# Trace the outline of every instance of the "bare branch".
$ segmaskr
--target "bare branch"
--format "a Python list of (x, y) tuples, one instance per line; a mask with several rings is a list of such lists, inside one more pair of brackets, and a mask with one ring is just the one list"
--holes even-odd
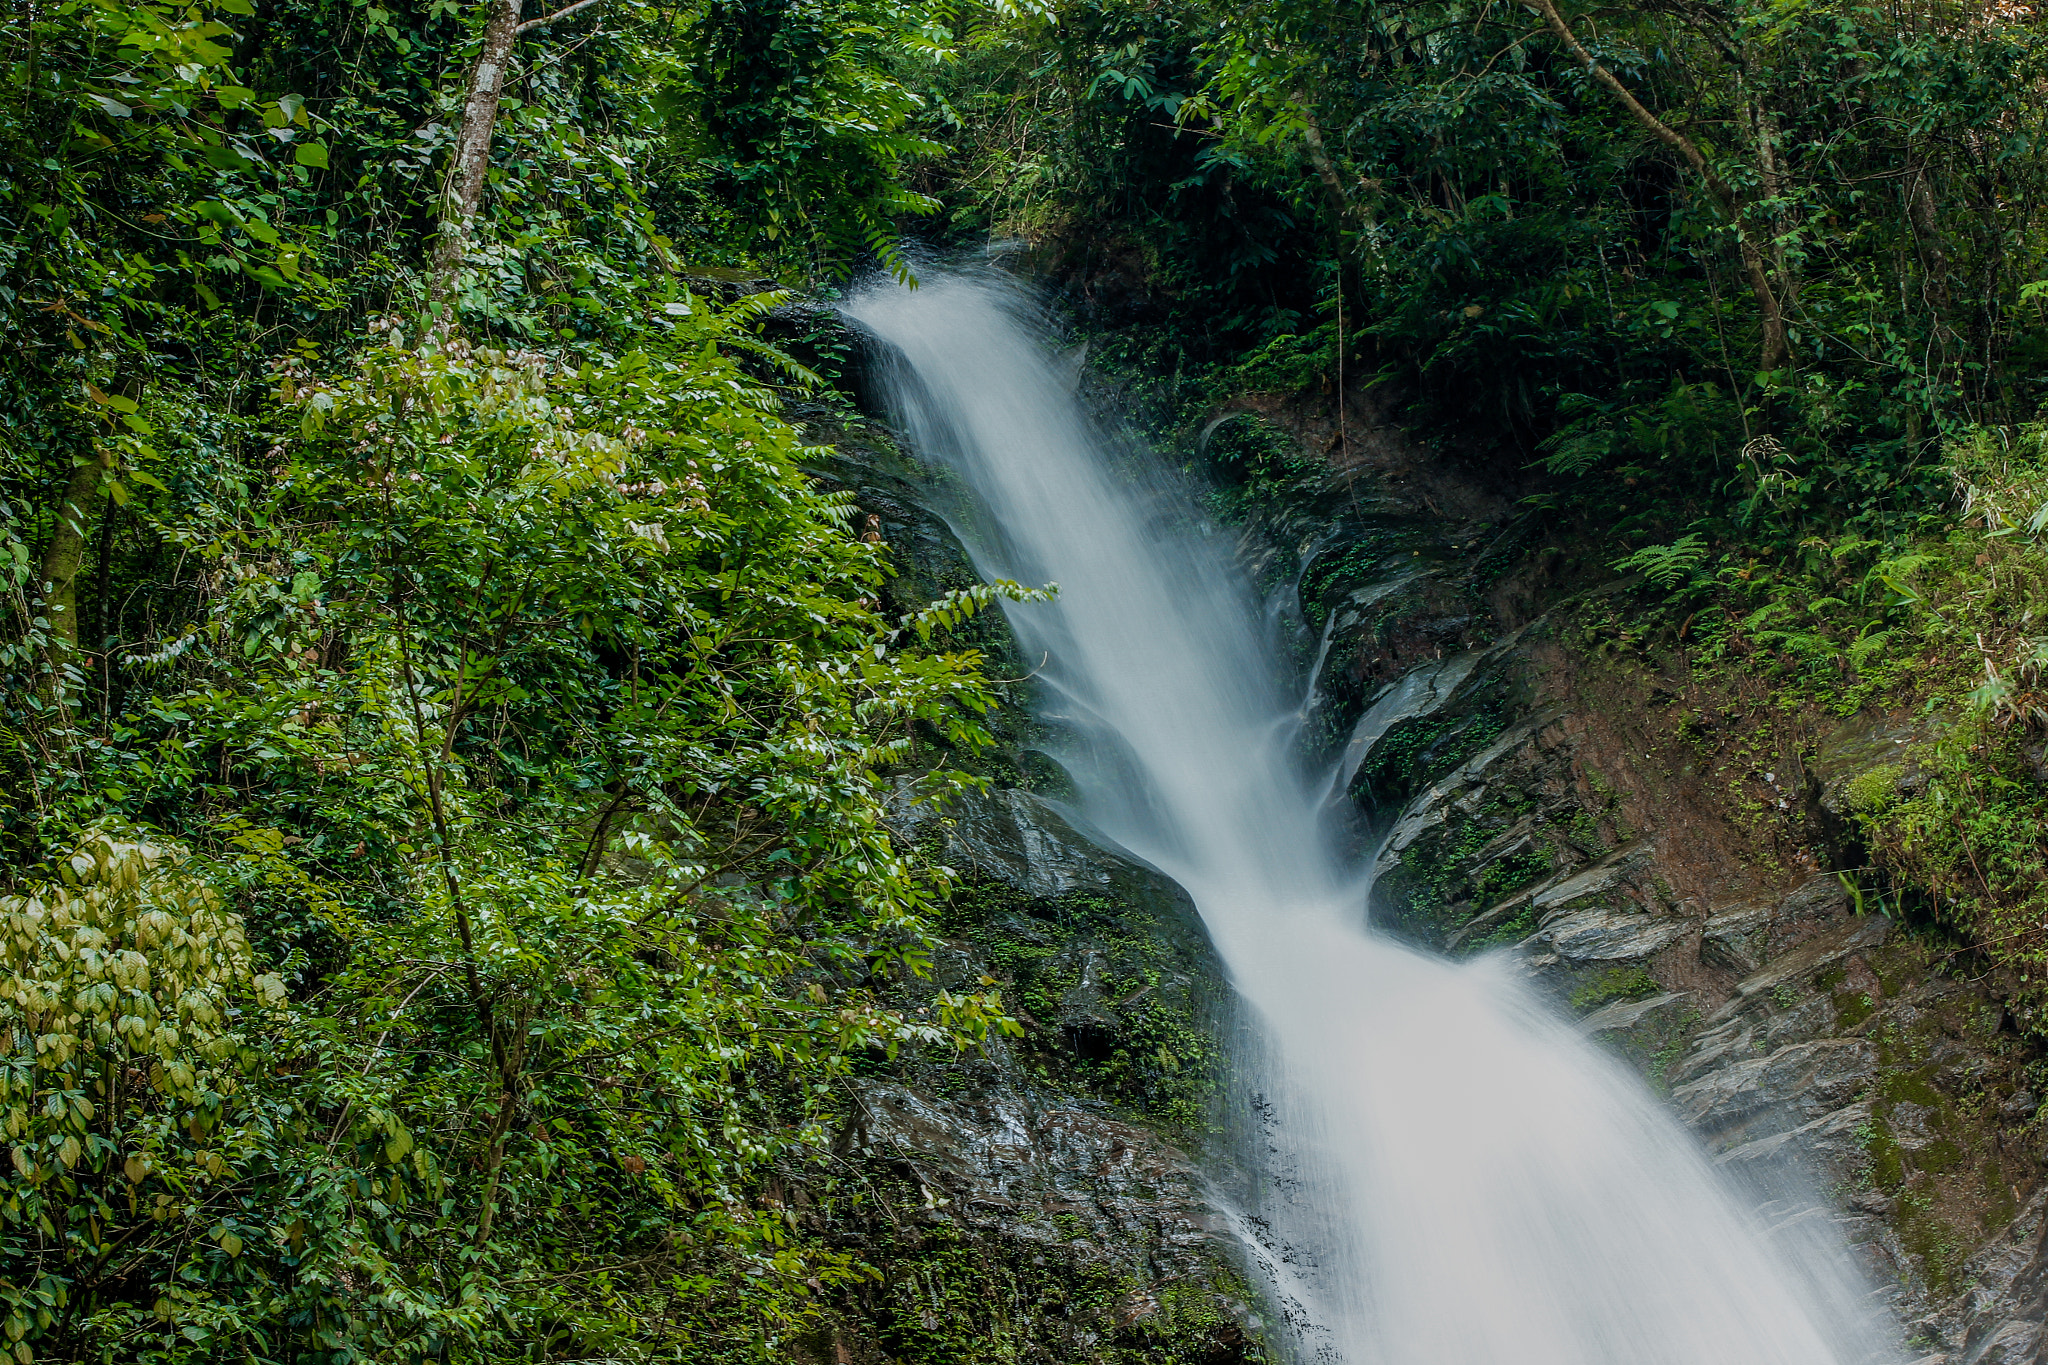
[(568, 16), (599, 4), (602, 0), (575, 0), (577, 1), (551, 14), (520, 23), (516, 31), (519, 34), (550, 25)]
[(1745, 273), (1759, 307), (1762, 335), (1759, 370), (1775, 370), (1789, 358), (1789, 345), (1781, 309), (1765, 269), (1763, 252), (1747, 222), (1744, 203), (1729, 184), (1716, 172), (1700, 148), (1641, 103), (1628, 87), (1583, 46), (1557, 7), (1556, 0), (1523, 0), (1524, 6), (1537, 15), (1596, 82), (1605, 87), (1641, 126), (1684, 158), (1708, 189), (1735, 233)]

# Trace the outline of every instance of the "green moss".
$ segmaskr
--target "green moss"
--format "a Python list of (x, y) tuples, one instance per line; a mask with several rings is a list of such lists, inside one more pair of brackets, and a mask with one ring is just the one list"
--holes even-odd
[[(1437, 943), (1470, 918), (1477, 894), (1496, 900), (1500, 892), (1484, 893), (1475, 888), (1468, 871), (1474, 857), (1531, 809), (1534, 802), (1517, 792), (1491, 796), (1472, 814), (1458, 817), (1412, 843), (1376, 887), (1375, 893), (1386, 927)], [(1492, 887), (1511, 886), (1514, 878), (1539, 876), (1534, 859), (1509, 860), (1509, 870)]]
[[(1424, 534), (1416, 524), (1387, 521), (1363, 526), (1340, 547), (1316, 556), (1300, 584), (1301, 599), (1309, 624), (1318, 630), (1343, 594), (1367, 582), (1384, 579), (1401, 558), (1416, 559)], [(1376, 611), (1381, 624), (1398, 619), (1415, 605), (1413, 590), (1404, 590), (1380, 601)]]
[[(1269, 1359), (1261, 1344), (1243, 1329), (1239, 1316), (1256, 1298), (1240, 1277), (1220, 1267), (1151, 1290), (1118, 1266), (1062, 1243), (982, 1239), (944, 1221), (878, 1238), (870, 1254), (881, 1279), (847, 1308), (887, 1358), (898, 1365), (1016, 1365), (1053, 1359), (1088, 1365), (1201, 1365), (1222, 1361), (1254, 1365)], [(1071, 1244), (1084, 1230), (1069, 1218), (1062, 1230)], [(830, 1330), (813, 1334), (830, 1348)], [(826, 1362), (835, 1356), (813, 1347), (813, 1353)]]
[(1691, 1046), (1693, 1039), (1692, 1032), (1703, 1016), (1698, 1009), (1688, 1006), (1669, 1026), (1668, 1035), (1650, 1056), (1645, 1069), (1646, 1078), (1659, 1093), (1668, 1094), (1671, 1088), (1668, 1080), (1669, 1070), (1682, 1059)]
[(1471, 884), (1479, 901), (1496, 903), (1540, 879), (1552, 870), (1552, 861), (1546, 850), (1531, 848), (1486, 864), (1472, 879)]
[(1920, 1261), (1923, 1278), (1934, 1295), (1945, 1295), (1960, 1287), (1966, 1253), (1953, 1228), (1932, 1213), (1932, 1197), (1924, 1190), (1913, 1190), (1899, 1195), (1895, 1225), (1903, 1247)]
[(1489, 932), (1470, 941), (1465, 947), (1468, 952), (1477, 952), (1496, 947), (1511, 946), (1527, 938), (1538, 926), (1536, 913), (1533, 907), (1525, 908)]
[(1981, 1192), (1985, 1205), (1984, 1221), (1987, 1230), (1994, 1231), (2004, 1228), (2017, 1216), (2018, 1208), (2017, 1190), (2004, 1178), (1999, 1162), (1988, 1157), (1980, 1171)]
[(1368, 804), (1385, 805), (1398, 801), (1451, 771), (1488, 746), (1506, 730), (1513, 712), (1511, 690), (1505, 683), (1492, 691), (1476, 709), (1416, 719), (1397, 724), (1377, 743), (1352, 780), (1351, 796)]
[(1945, 1138), (1939, 1138), (1922, 1147), (1913, 1154), (1913, 1165), (1919, 1169), (1930, 1174), (1940, 1174), (1953, 1169), (1963, 1162), (1965, 1153), (1957, 1143)]
[(1877, 1188), (1889, 1192), (1897, 1191), (1904, 1183), (1906, 1174), (1905, 1155), (1892, 1135), (1889, 1124), (1882, 1118), (1874, 1116), (1858, 1133), (1870, 1161), (1869, 1179)]
[(1876, 1012), (1876, 1004), (1869, 994), (1862, 992), (1845, 992), (1834, 993), (1832, 1001), (1835, 1011), (1835, 1026), (1838, 1031), (1847, 1031), (1871, 1017)]
[(1240, 523), (1258, 512), (1313, 500), (1326, 468), (1305, 451), (1298, 440), (1253, 413), (1238, 413), (1213, 429), (1203, 451), (1213, 480), (1208, 499), (1211, 513), (1224, 524)]
[(1904, 1072), (1893, 1072), (1884, 1077), (1880, 1086), (1880, 1094), (1887, 1100), (1895, 1102), (1904, 1101), (1932, 1108), (1939, 1108), (1943, 1102), (1940, 1093), (1921, 1075)]
[[(1020, 1009), (1027, 1030), (1016, 1046), (1028, 1070), (1047, 1085), (1109, 1100), (1131, 1116), (1149, 1121), (1183, 1141), (1207, 1134), (1224, 1060), (1204, 979), (1206, 949), (1186, 926), (1170, 923), (1161, 910), (1115, 896), (1088, 893), (1037, 901), (1003, 884), (978, 879), (958, 887), (946, 911), (946, 929), (963, 937), (1003, 987), (1006, 1001)], [(1095, 971), (1088, 1027), (1072, 1028), (1070, 1001), (1091, 961)]]
[(1895, 800), (1903, 770), (1895, 765), (1881, 765), (1858, 774), (1847, 781), (1842, 790), (1842, 801), (1845, 808), (1853, 814), (1876, 815)]
[(1592, 981), (1576, 989), (1570, 997), (1571, 1007), (1580, 1014), (1585, 1014), (1610, 1003), (1648, 999), (1660, 993), (1663, 987), (1643, 968), (1639, 967), (1608, 970)]

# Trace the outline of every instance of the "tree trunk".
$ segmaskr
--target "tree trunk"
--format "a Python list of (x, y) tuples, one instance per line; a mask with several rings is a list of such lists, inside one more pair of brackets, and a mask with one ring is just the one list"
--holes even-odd
[(478, 55), (470, 75), (454, 153), (440, 207), (438, 236), (433, 256), (431, 298), (445, 301), (466, 253), (472, 226), (481, 203), (490, 162), (490, 153), (506, 72), (520, 28), (521, 0), (488, 0), (490, 9)]
[(1295, 102), (1303, 111), (1303, 143), (1323, 189), (1326, 201), (1340, 230), (1350, 207), (1347, 193), (1334, 164), (1327, 151), (1318, 121), (1308, 112), (1305, 100), (1297, 93)]
[(1950, 266), (1943, 244), (1937, 203), (1933, 188), (1933, 174), (1923, 154), (1909, 154), (1904, 184), (1905, 210), (1923, 270), (1925, 301), (1933, 315), (1934, 332), (1939, 342), (1944, 366), (1948, 362), (1954, 334), (1950, 321), (1952, 304), (1949, 282)]
[(76, 467), (57, 510), (54, 528), (41, 565), (42, 607), (50, 625), (45, 672), (39, 691), (46, 702), (57, 696), (60, 674), (76, 654), (79, 642), (76, 581), (83, 561), (86, 536), (97, 511), (109, 465), (105, 452), (99, 450)]
[(437, 239), (432, 260), (431, 297), (437, 301), (446, 300), (463, 261), (487, 179), (496, 121), (512, 52), (518, 37), (600, 4), (603, 0), (576, 0), (549, 14), (521, 22), (522, 0), (487, 0), (490, 8), (479, 53), (469, 76), (461, 124), (441, 203)]
[(1782, 311), (1766, 270), (1766, 256), (1745, 219), (1743, 206), (1731, 187), (1712, 168), (1697, 145), (1646, 108), (1613, 73), (1604, 68), (1578, 40), (1552, 0), (1522, 0), (1526, 7), (1539, 16), (1594, 80), (1609, 90), (1630, 114), (1656, 138), (1680, 153), (1706, 186), (1736, 234), (1744, 273), (1758, 305), (1762, 337), (1758, 368), (1765, 371), (1777, 369), (1789, 358), (1789, 343)]
[[(1760, 95), (1750, 101), (1751, 120), (1757, 152), (1759, 178), (1766, 196), (1780, 206), (1790, 196), (1790, 178), (1780, 157), (1778, 145), (1780, 134), (1774, 115)], [(1799, 279), (1789, 262), (1780, 228), (1781, 206), (1770, 209), (1770, 257), (1776, 269), (1783, 305), (1795, 309), (1798, 305)]]

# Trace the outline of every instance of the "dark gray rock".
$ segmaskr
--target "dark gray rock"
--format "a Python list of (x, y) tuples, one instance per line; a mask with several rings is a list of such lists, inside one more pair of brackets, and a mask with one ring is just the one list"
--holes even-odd
[(1854, 1101), (1866, 1090), (1876, 1074), (1877, 1049), (1863, 1039), (1825, 1039), (1785, 1047), (1767, 1056), (1732, 1064), (1674, 1090), (1671, 1098), (1681, 1116), (1719, 1152), (1806, 1125)]
[(1577, 1026), (1580, 1032), (1589, 1036), (1632, 1030), (1659, 1016), (1670, 1014), (1690, 999), (1689, 992), (1666, 992), (1650, 998), (1638, 1001), (1619, 1001), (1602, 1008), (1580, 1020)]
[(1621, 891), (1636, 875), (1652, 865), (1655, 857), (1654, 847), (1645, 840), (1616, 851), (1588, 868), (1550, 883), (1531, 894), (1529, 903), (1545, 926), (1559, 917), (1589, 911), (1611, 912), (1622, 906), (1633, 908), (1633, 901)]
[(1533, 895), (1569, 873), (1560, 872), (1512, 895), (1469, 919), (1445, 940), (1445, 950), (1454, 952), (1530, 910)]
[(941, 842), (942, 856), (954, 867), (987, 875), (1034, 897), (1050, 898), (1086, 891), (1105, 891), (1134, 876), (1172, 885), (1128, 860), (1107, 852), (1090, 842), (1047, 802), (1022, 788), (998, 788), (981, 794), (965, 793), (943, 806), (918, 799), (908, 779), (899, 789), (891, 812), (895, 827), (919, 843), (936, 834)]
[(1851, 920), (1824, 932), (1739, 982), (1731, 999), (1706, 1020), (1710, 1027), (1733, 1016), (1755, 998), (1775, 993), (1780, 987), (1796, 990), (1803, 979), (1858, 952), (1882, 945), (1889, 935), (1892, 922), (1876, 915)]
[(1747, 975), (1755, 972), (1763, 965), (1765, 954), (1765, 932), (1775, 920), (1775, 906), (1769, 903), (1750, 902), (1730, 907), (1716, 907), (1702, 928), (1701, 959), (1706, 964)]
[(1059, 1246), (1086, 1259), (1108, 1261), (1145, 1278), (1186, 1275), (1235, 1247), (1226, 1223), (1210, 1205), (1203, 1180), (1187, 1159), (1144, 1129), (1077, 1107), (1006, 1088), (967, 1102), (932, 1097), (899, 1084), (864, 1080), (853, 1085), (857, 1113), (839, 1144), (842, 1152), (902, 1167), (914, 1180), (925, 1210), (947, 1208), (952, 1218), (1005, 1236)]
[(1965, 1268), (1970, 1287), (1960, 1300), (1927, 1320), (1923, 1326), (1960, 1344), (1948, 1358), (1957, 1365), (2040, 1365), (2043, 1323), (2048, 1319), (2048, 1257), (2044, 1257), (2043, 1234), (2048, 1221), (2048, 1187), (2035, 1192), (2006, 1230), (1972, 1255)]
[(1378, 858), (1376, 869), (1385, 872), (1428, 831), (1442, 825), (1456, 811), (1476, 806), (1491, 776), (1534, 742), (1540, 733), (1563, 713), (1554, 710), (1537, 714), (1509, 729), (1487, 747), (1415, 797), (1404, 807)]
[(1696, 925), (1684, 919), (1652, 916), (1636, 910), (1593, 907), (1563, 915), (1548, 923), (1537, 936), (1563, 960), (1576, 964), (1636, 962), (1646, 961), (1690, 935)]
[(1843, 1105), (1799, 1126), (1725, 1149), (1718, 1158), (1719, 1164), (1732, 1171), (1752, 1176), (1753, 1183), (1768, 1188), (1776, 1184), (1789, 1164), (1810, 1174), (1827, 1173), (1839, 1180), (1851, 1176), (1865, 1161), (1865, 1136), (1872, 1118), (1872, 1107), (1867, 1101)]

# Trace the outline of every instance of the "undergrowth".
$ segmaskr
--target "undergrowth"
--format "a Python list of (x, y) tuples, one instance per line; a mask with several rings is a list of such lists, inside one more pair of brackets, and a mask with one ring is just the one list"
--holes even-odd
[(1622, 555), (1614, 567), (1643, 575), (1633, 599), (1583, 623), (1600, 653), (1681, 666), (1695, 682), (1761, 683), (1755, 712), (1768, 720), (1764, 731), (1724, 740), (1710, 720), (1694, 719), (1679, 730), (1703, 749), (1748, 744), (1729, 794), (1739, 823), (1746, 802), (1764, 822), (1795, 809), (1797, 795), (1775, 771), (1768, 721), (1791, 721), (1809, 756), (1824, 725), (1845, 723), (1907, 725), (1915, 739), (1901, 764), (1874, 767), (1850, 777), (1841, 798), (1890, 904), (1914, 910), (1992, 966), (2012, 968), (2020, 987), (2012, 1003), (2020, 1021), (2038, 1034), (2048, 1022), (2048, 692), (2048, 436), (2033, 427), (2017, 432), (1981, 431), (1948, 447), (1951, 502), (1922, 518), (1914, 534), (1883, 542), (1858, 534), (1808, 534), (1784, 550), (1690, 538)]

